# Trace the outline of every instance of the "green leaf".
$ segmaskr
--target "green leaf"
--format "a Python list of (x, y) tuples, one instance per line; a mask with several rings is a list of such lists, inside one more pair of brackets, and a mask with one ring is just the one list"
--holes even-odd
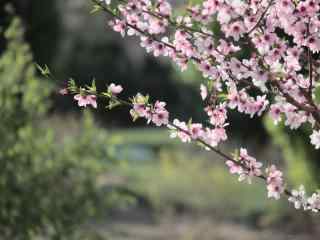
[(227, 94), (224, 93), (220, 93), (218, 96), (218, 98), (222, 101), (227, 100), (227, 96), (228, 98)]
[(132, 121), (134, 122), (138, 119), (140, 118), (138, 114), (132, 109), (130, 111), (131, 118), (132, 116)]
[(71, 92), (75, 92), (74, 93), (78, 91), (78, 88), (74, 79), (72, 78), (70, 78), (68, 82), (68, 88)]
[(103, 8), (97, 4), (95, 6), (94, 4), (92, 11), (91, 9), (90, 14), (95, 14), (100, 11), (104, 9)]
[(96, 80), (94, 79), (93, 78), (91, 86), (91, 90), (94, 92), (96, 92)]
[(112, 96), (112, 94), (108, 92), (102, 92), (101, 95), (107, 97), (107, 98), (111, 98)]
[(85, 87), (89, 93), (94, 94), (96, 94), (96, 85), (94, 77), (91, 84), (91, 86), (87, 85), (85, 85)]
[(41, 72), (42, 75), (47, 76), (51, 74), (49, 67), (46, 65), (43, 67), (42, 67), (38, 64), (36, 64), (37, 69)]

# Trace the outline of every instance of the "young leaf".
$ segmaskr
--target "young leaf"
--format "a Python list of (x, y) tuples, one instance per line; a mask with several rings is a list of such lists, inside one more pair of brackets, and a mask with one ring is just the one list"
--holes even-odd
[(47, 76), (51, 74), (49, 67), (46, 65), (43, 67), (42, 67), (38, 64), (36, 64), (37, 69), (41, 72), (42, 75)]
[(68, 82), (68, 89), (72, 92), (77, 92), (77, 88), (78, 90), (76, 83), (74, 79), (70, 78)]
[(95, 6), (94, 4), (92, 11), (91, 9), (90, 14), (95, 14), (103, 9), (102, 7), (96, 4)]
[(96, 82), (94, 78), (92, 81), (91, 88), (91, 90), (94, 92), (96, 92)]

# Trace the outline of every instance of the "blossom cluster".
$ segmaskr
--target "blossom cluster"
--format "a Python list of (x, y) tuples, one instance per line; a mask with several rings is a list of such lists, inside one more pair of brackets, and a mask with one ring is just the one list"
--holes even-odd
[(148, 102), (149, 97), (148, 96), (144, 96), (141, 94), (137, 94), (133, 99), (132, 101), (133, 107), (130, 111), (131, 116), (134, 120), (138, 118), (146, 118), (148, 123), (152, 122), (153, 123), (157, 126), (159, 127), (163, 125), (167, 125), (169, 121), (169, 112), (165, 109), (166, 104), (165, 102), (157, 101), (153, 105)]
[(247, 180), (249, 184), (250, 183), (252, 182), (252, 177), (257, 177), (262, 175), (262, 172), (260, 168), (264, 165), (260, 162), (259, 162), (253, 157), (249, 155), (248, 154), (246, 149), (242, 148), (240, 150), (240, 154), (236, 162), (230, 160), (226, 161), (226, 165), (229, 167), (230, 173), (239, 175), (239, 181)]
[[(143, 118), (159, 127), (164, 126), (168, 127), (171, 132), (170, 137), (174, 138), (178, 137), (184, 143), (195, 141), (200, 143), (208, 150), (214, 150), (220, 142), (227, 140), (227, 135), (224, 127), (228, 125), (225, 122), (227, 118), (225, 104), (221, 104), (214, 109), (208, 107), (205, 109), (208, 115), (210, 126), (206, 127), (199, 123), (185, 122), (174, 119), (171, 123), (169, 119), (169, 113), (166, 109), (166, 103), (162, 101), (157, 101), (153, 104), (149, 102), (149, 96), (145, 96), (139, 93), (128, 101), (123, 101), (117, 97), (123, 90), (122, 86), (112, 83), (108, 86), (107, 91), (99, 96), (107, 97), (112, 104), (124, 104), (131, 107), (130, 113), (133, 119)], [(313, 193), (311, 197), (306, 198), (304, 187), (300, 186), (299, 190), (293, 190), (290, 192), (286, 190), (282, 172), (273, 165), (265, 169), (266, 175), (263, 175), (262, 162), (257, 161), (254, 157), (250, 156), (245, 148), (240, 148), (239, 155), (233, 158), (223, 155), (226, 159), (226, 163), (231, 174), (237, 174), (240, 182), (246, 180), (250, 185), (253, 178), (257, 177), (265, 180), (268, 197), (278, 200), (285, 191), (289, 197), (288, 201), (293, 203), (296, 209), (310, 210), (316, 212), (320, 211), (320, 193)], [(75, 94), (74, 98), (78, 103), (79, 107), (86, 107), (92, 105), (95, 109), (97, 106), (96, 99), (98, 95), (92, 95), (93, 87), (83, 88), (74, 87), (70, 92), (74, 91)], [(68, 88), (64, 90), (61, 94), (65, 95), (65, 91), (69, 92)]]
[(86, 107), (91, 105), (93, 108), (97, 108), (97, 105), (96, 96), (91, 94), (88, 95), (79, 93), (74, 96), (74, 99), (78, 102), (78, 106), (81, 107)]
[(268, 197), (276, 199), (280, 199), (280, 194), (283, 193), (284, 189), (284, 186), (283, 173), (277, 169), (275, 165), (271, 165), (270, 167), (266, 169), (267, 175), (267, 183)]
[(299, 189), (297, 190), (295, 190), (295, 189), (291, 191), (291, 195), (289, 198), (289, 202), (291, 202), (293, 203), (295, 208), (298, 209), (302, 208), (305, 210), (310, 210), (314, 212), (319, 212), (320, 210), (320, 194), (319, 192), (315, 193), (312, 194), (311, 197), (307, 197), (306, 194), (305, 189), (303, 185), (300, 185)]
[[(320, 0), (265, 0), (255, 1), (227, 0), (204, 0), (201, 4), (189, 5), (182, 14), (176, 15), (169, 0), (111, 0), (92, 0), (113, 18), (108, 22), (112, 29), (124, 36), (136, 36), (140, 41), (140, 46), (156, 57), (163, 56), (169, 58), (183, 71), (193, 64), (207, 81), (200, 86), (201, 97), (205, 104), (204, 110), (208, 117), (208, 124), (185, 122), (175, 119), (171, 124), (165, 102), (157, 101), (153, 104), (149, 103), (149, 97), (138, 93), (130, 102), (132, 119), (143, 118), (157, 126), (167, 126), (171, 131), (171, 137), (178, 137), (183, 142), (199, 141), (206, 149), (211, 150), (227, 139), (228, 111), (234, 110), (252, 117), (259, 117), (266, 113), (272, 118), (275, 124), (282, 122), (292, 131), (307, 123), (311, 127), (310, 142), (316, 149), (320, 148), (320, 106), (317, 97), (320, 93), (320, 85), (317, 81), (320, 77), (320, 72), (316, 70), (320, 63), (317, 54), (320, 50)], [(282, 193), (289, 195), (289, 201), (294, 203), (296, 208), (302, 207), (307, 210), (318, 211), (320, 203), (319, 193), (314, 193), (310, 198), (304, 197), (304, 189), (286, 191), (282, 172), (273, 165), (266, 168), (265, 173), (261, 169), (263, 164), (248, 154), (246, 149), (242, 148), (236, 159), (227, 159), (226, 163), (231, 173), (239, 175), (239, 181), (246, 180), (250, 183), (254, 176), (265, 180), (269, 198), (279, 199)], [(96, 105), (95, 99), (90, 92), (74, 96), (80, 106)], [(123, 88), (112, 83), (108, 89), (107, 96), (117, 103), (117, 96)], [(213, 24), (219, 25), (220, 33), (211, 31)], [(245, 47), (250, 53), (244, 54)]]
[[(208, 92), (222, 93), (226, 95), (226, 108), (233, 109), (251, 116), (261, 116), (266, 110), (277, 125), (282, 119), (290, 129), (298, 129), (303, 123), (308, 123), (314, 128), (319, 127), (320, 121), (319, 106), (314, 98), (319, 72), (315, 71), (315, 67), (320, 63), (314, 55), (320, 51), (320, 39), (319, 0), (307, 0), (303, 1), (281, 0), (244, 1), (236, 0), (205, 0), (200, 5), (188, 6), (185, 13), (175, 17), (170, 1), (164, 0), (130, 0), (124, 1), (114, 0), (115, 8), (107, 6), (104, 10), (113, 12), (114, 19), (109, 23), (113, 30), (123, 35), (136, 36), (140, 39), (140, 45), (155, 56), (167, 56), (180, 67), (182, 71), (188, 68), (188, 64), (192, 62), (202, 74), (206, 78), (212, 83), (210, 89), (204, 89), (202, 84), (202, 96), (204, 100)], [(316, 148), (320, 148), (319, 132), (315, 128), (311, 137), (311, 142)], [(240, 58), (244, 43), (251, 47), (251, 55), (246, 58)], [(220, 24), (221, 34), (217, 35), (210, 30), (211, 24)], [(254, 97), (250, 95), (250, 89), (255, 89), (259, 94)]]

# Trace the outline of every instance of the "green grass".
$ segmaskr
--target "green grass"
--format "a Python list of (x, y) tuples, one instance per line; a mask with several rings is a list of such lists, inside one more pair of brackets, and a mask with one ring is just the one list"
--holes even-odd
[(240, 183), (236, 176), (231, 176), (223, 164), (215, 163), (214, 155), (175, 148), (177, 149), (164, 149), (160, 151), (157, 158), (152, 161), (139, 163), (130, 161), (122, 164), (117, 173), (127, 178), (127, 186), (131, 189), (147, 197), (156, 209), (165, 210), (172, 209), (178, 206), (183, 206), (191, 210), (198, 212), (209, 212), (224, 216), (241, 217), (264, 212), (266, 208), (277, 205), (276, 202), (268, 200), (264, 186), (259, 180), (250, 185), (246, 183)]
[(148, 146), (149, 145), (154, 145), (152, 146), (161, 145), (167, 145), (176, 144), (180, 143), (176, 140), (169, 137), (169, 131), (166, 129), (143, 128), (136, 128), (134, 129), (127, 129), (121, 130), (111, 131), (111, 135), (112, 135), (111, 141), (116, 144), (122, 144), (124, 145), (129, 144), (133, 144), (137, 145), (140, 144)]
[[(278, 202), (267, 199), (265, 187), (258, 179), (251, 185), (238, 182), (237, 177), (230, 174), (221, 159), (217, 159), (215, 154), (201, 149), (193, 144), (181, 144), (178, 140), (170, 139), (168, 130), (164, 129), (140, 128), (138, 129), (111, 130), (107, 131), (108, 135), (108, 143), (105, 143), (109, 153), (118, 160), (119, 166), (114, 166), (111, 171), (112, 175), (125, 180), (120, 183), (150, 200), (155, 209), (165, 211), (174, 209), (178, 206), (183, 206), (193, 211), (213, 213), (220, 216), (245, 217), (270, 211), (270, 209), (279, 209), (285, 200)], [(105, 144), (100, 142), (101, 145)]]

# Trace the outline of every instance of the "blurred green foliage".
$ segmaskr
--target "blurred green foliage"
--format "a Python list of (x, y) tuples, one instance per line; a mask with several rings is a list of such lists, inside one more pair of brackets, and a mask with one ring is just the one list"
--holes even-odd
[(115, 163), (110, 153), (111, 146), (108, 142), (108, 134), (95, 127), (91, 115), (87, 113), (79, 131), (74, 135), (64, 136), (59, 140), (49, 124), (44, 124), (49, 105), (48, 98), (51, 92), (50, 84), (36, 75), (35, 68), (29, 45), (24, 42), (24, 33), (20, 19), (14, 18), (10, 26), (4, 33), (6, 41), (6, 49), (0, 57), (0, 133), (1, 137), (0, 146), (0, 235), (2, 239), (33, 239), (40, 236), (50, 239), (70, 239), (76, 230), (84, 223), (88, 222), (91, 217), (97, 217), (106, 213), (103, 209), (107, 210), (115, 201), (119, 201), (119, 196), (111, 191), (106, 192), (97, 179)]

